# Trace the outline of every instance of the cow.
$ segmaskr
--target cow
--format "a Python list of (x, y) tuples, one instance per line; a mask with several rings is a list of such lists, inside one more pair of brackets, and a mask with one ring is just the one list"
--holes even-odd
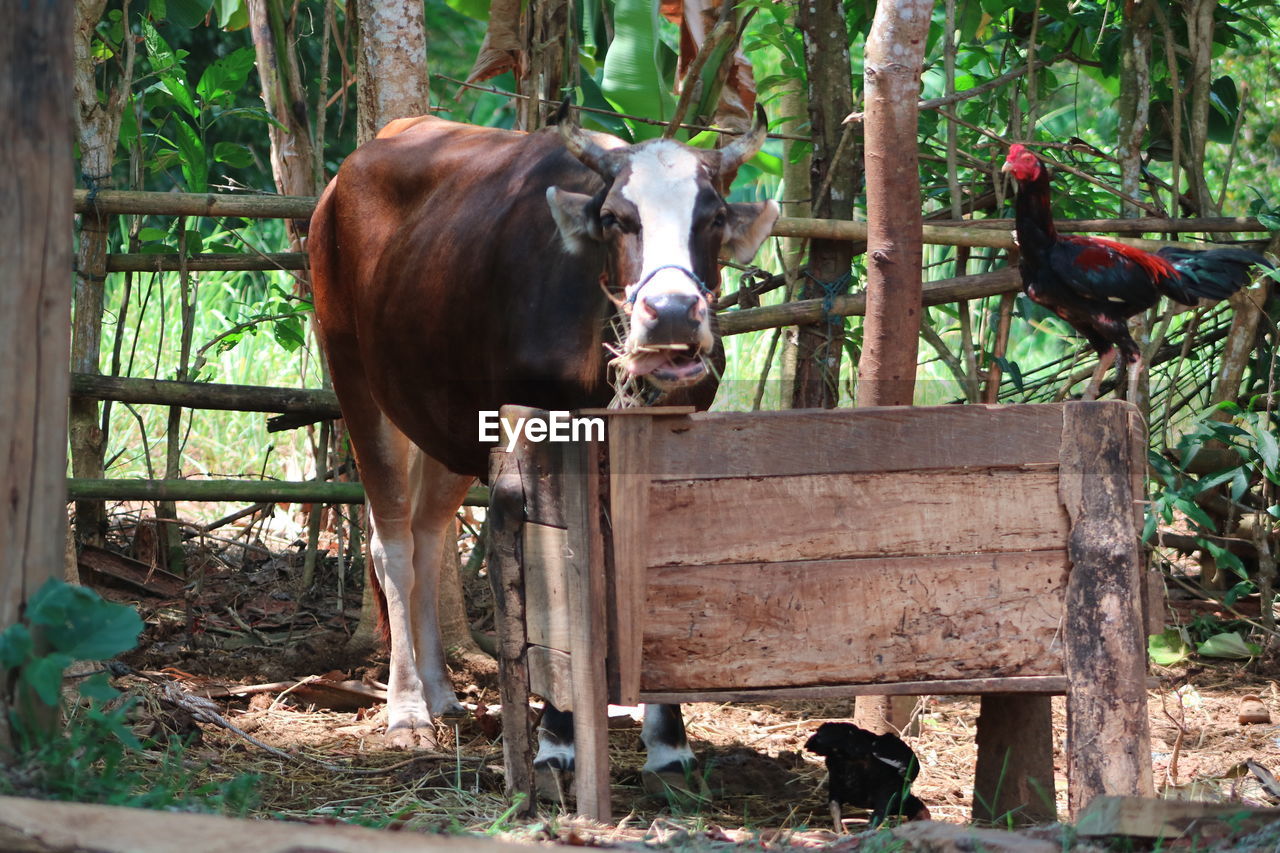
[[(720, 187), (765, 142), (764, 112), (758, 109), (754, 127), (719, 150), (700, 150), (666, 138), (629, 145), (613, 136), (585, 130), (569, 117), (566, 103), (553, 126), (529, 133), (471, 126), (430, 116), (396, 120), (347, 158), (318, 201), (309, 232), (308, 249), (317, 328), (371, 510), (371, 576), (382, 591), (390, 648), (386, 736), (390, 745), (405, 748), (433, 744), (433, 718), (462, 713), (448, 676), (438, 626), (437, 593), (444, 534), (474, 478), (487, 478), (489, 445), (479, 439), (478, 413), (512, 403), (553, 410), (604, 406), (611, 400), (609, 343), (631, 377), (648, 383), (666, 401), (692, 402), (706, 409), (715, 391), (716, 360), (723, 360), (711, 305), (722, 255), (749, 262), (778, 217), (777, 203), (725, 203)], [(693, 762), (676, 707), (650, 706), (643, 738), (650, 747), (646, 770), (669, 771)], [(549, 708), (539, 733), (538, 770), (572, 769), (570, 715)], [(630, 318), (625, 340), (609, 340), (609, 319), (620, 310)]]

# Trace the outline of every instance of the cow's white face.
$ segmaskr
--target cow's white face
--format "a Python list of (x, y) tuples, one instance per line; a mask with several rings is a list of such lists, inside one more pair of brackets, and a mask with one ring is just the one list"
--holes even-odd
[(662, 388), (695, 384), (707, 375), (705, 360), (715, 344), (711, 321), (711, 299), (719, 284), (718, 259), (723, 251), (743, 262), (749, 261), (779, 215), (776, 203), (727, 204), (715, 187), (721, 153), (702, 151), (671, 140), (654, 140), (628, 148), (601, 149), (604, 166), (598, 170), (612, 180), (601, 199), (550, 188), (547, 196), (567, 250), (582, 251), (589, 240), (605, 244), (609, 254), (609, 278), (620, 287), (631, 322), (622, 362), (633, 376), (646, 376)]

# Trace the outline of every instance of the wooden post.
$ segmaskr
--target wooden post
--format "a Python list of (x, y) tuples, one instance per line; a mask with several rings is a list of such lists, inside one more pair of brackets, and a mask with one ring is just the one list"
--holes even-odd
[[(72, 271), (73, 108), (72, 101), (72, 38), (73, 4), (67, 0), (4, 0), (0, 5), (7, 23), (0, 38), (0, 111), (11, 130), (0, 134), (0, 164), (11, 203), (0, 206), (0, 228), (6, 236), (0, 247), (0, 495), (0, 631), (18, 620), (27, 597), (48, 579), (62, 574), (65, 544), (66, 449)], [(0, 691), (0, 745), (8, 745), (8, 696)]]
[(1060, 465), (1060, 495), (1072, 523), (1068, 546), (1072, 567), (1066, 595), (1066, 617), (1063, 631), (1065, 668), (1069, 683), (1067, 699), (1069, 809), (1073, 817), (1095, 797), (1103, 794), (1152, 796), (1153, 788), (1145, 682), (1147, 666), (1139, 544), (1134, 522), (1130, 428), (1132, 406), (1114, 403), (1066, 403)]
[(530, 815), (537, 804), (533, 767), (533, 732), (528, 712), (529, 680), (526, 653), (524, 581), (517, 548), (525, 519), (523, 484), (516, 455), (497, 448), (490, 453), (490, 490), (488, 554), (489, 575), (496, 601), (500, 701), (502, 706), (504, 763), (506, 770), (506, 792), (509, 797), (524, 796), (520, 814)]
[(606, 822), (611, 819), (608, 747), (606, 649), (607, 641), (603, 541), (600, 528), (599, 446), (590, 442), (556, 445), (561, 454), (561, 470), (569, 559), (568, 604), (572, 647), (570, 661), (574, 715), (575, 767), (578, 814)]
[(973, 817), (978, 820), (1002, 824), (1008, 819), (1017, 826), (1056, 821), (1051, 708), (1051, 696), (1032, 694), (982, 694), (976, 736), (978, 753), (974, 784)]

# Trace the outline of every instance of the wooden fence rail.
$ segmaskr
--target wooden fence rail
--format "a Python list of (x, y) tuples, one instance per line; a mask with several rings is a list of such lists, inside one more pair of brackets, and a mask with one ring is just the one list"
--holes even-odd
[[(359, 504), (365, 501), (363, 486), (356, 482), (175, 479), (171, 480), (67, 478), (68, 500), (159, 501), (216, 501), (292, 503)], [(472, 506), (488, 506), (488, 488), (474, 485), (463, 502)]]
[(335, 419), (341, 417), (336, 396), (331, 389), (307, 389), (145, 379), (73, 373), (71, 377), (71, 396), (92, 399), (158, 405), (178, 405), (186, 408), (313, 415), (318, 419)]

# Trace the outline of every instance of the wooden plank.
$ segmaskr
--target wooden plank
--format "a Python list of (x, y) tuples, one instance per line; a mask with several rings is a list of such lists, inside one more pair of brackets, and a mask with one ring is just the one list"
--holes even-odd
[(177, 849), (194, 853), (301, 853), (369, 853), (527, 853), (529, 847), (474, 835), (442, 835), (390, 829), (378, 830), (345, 824), (317, 825), (291, 821), (244, 819), (218, 816), (22, 798), (0, 796), (0, 850), (48, 853), (171, 853)]
[(975, 821), (998, 823), (1010, 822), (1019, 826), (1053, 822), (1057, 818), (1055, 801), (1051, 697), (1040, 694), (987, 693), (981, 695), (976, 731), (977, 754), (972, 812)]
[(573, 682), (575, 759), (578, 813), (589, 818), (607, 821), (611, 819), (607, 718), (608, 694), (606, 668), (607, 637), (603, 542), (600, 521), (599, 446), (592, 443), (542, 445), (555, 448), (561, 459), (561, 485), (568, 532), (567, 582), (571, 632), (570, 661)]
[(700, 413), (681, 420), (655, 422), (652, 475), (655, 480), (946, 469), (960, 467), (1003, 467), (1057, 463), (1062, 414), (1060, 404), (996, 406), (885, 407), (853, 410), (801, 410), (743, 413)]
[(531, 814), (536, 803), (536, 787), (532, 764), (534, 743), (532, 728), (526, 709), (530, 691), (525, 629), (526, 613), (523, 572), (517, 554), (524, 514), (524, 494), (516, 456), (495, 449), (490, 454), (491, 501), (487, 518), (489, 527), (487, 546), (488, 569), (495, 594), (498, 644), (499, 692), (503, 713), (503, 747), (507, 796), (524, 796), (520, 810), (521, 814)]
[(968, 679), (910, 681), (880, 683), (856, 683), (778, 688), (685, 691), (643, 690), (639, 699), (645, 703), (730, 702), (754, 702), (787, 699), (806, 699), (827, 700), (858, 696), (978, 695), (996, 693), (1043, 694), (1060, 695), (1066, 693), (1067, 681), (1065, 676), (1030, 676)]
[(1158, 839), (1221, 837), (1237, 837), (1280, 821), (1280, 809), (1255, 807), (1239, 802), (1205, 802), (1124, 796), (1100, 796), (1090, 803), (1079, 816), (1076, 834), (1086, 837), (1109, 836), (1129, 836)]
[(570, 598), (568, 589), (570, 568), (569, 535), (567, 530), (526, 521), (522, 530), (524, 581), (526, 600), (526, 633), (528, 642), (569, 653), (573, 647)]
[(695, 691), (874, 682), (887, 676), (903, 681), (1062, 674), (1060, 646), (1056, 641), (1067, 574), (1066, 555), (1061, 551), (966, 555), (671, 567), (650, 570), (645, 614), (643, 688), (644, 692)]
[(529, 673), (529, 691), (544, 698), (561, 710), (572, 711), (574, 707), (572, 671), (570, 661), (570, 655), (562, 651), (531, 644), (526, 650)]
[[(533, 443), (523, 439), (523, 433), (519, 448), (519, 466), (525, 492), (525, 516), (531, 522), (558, 527), (566, 527), (563, 506), (560, 457), (555, 445), (548, 443)], [(545, 410), (521, 406), (507, 405), (500, 408), (500, 417), (513, 428), (518, 419), (548, 419), (549, 413)]]
[(610, 657), (617, 663), (618, 691), (614, 699), (618, 704), (631, 705), (639, 702), (648, 543), (652, 532), (649, 527), (650, 449), (653, 418), (613, 418), (609, 422), (610, 495), (609, 501), (613, 551), (610, 604)]
[(1141, 564), (1133, 504), (1131, 466), (1141, 462), (1133, 459), (1129, 413), (1124, 403), (1066, 403), (1062, 437), (1061, 494), (1072, 523), (1068, 547), (1072, 567), (1066, 598), (1066, 617), (1063, 634), (1065, 671), (1068, 676), (1068, 774), (1070, 811), (1073, 816), (1100, 794), (1149, 796), (1153, 790), (1145, 683), (1147, 663), (1141, 592)]
[(785, 561), (858, 557), (1045, 550), (1061, 548), (1067, 534), (1067, 518), (1057, 498), (1057, 470), (967, 469), (930, 472), (832, 474), (776, 478), (756, 478), (655, 482), (650, 492), (650, 566)]
[(604, 417), (608, 419), (620, 418), (627, 419), (638, 416), (651, 417), (680, 417), (690, 415), (698, 411), (695, 406), (673, 405), (671, 406), (636, 406), (625, 408), (587, 408), (574, 411), (575, 415), (586, 417)]

